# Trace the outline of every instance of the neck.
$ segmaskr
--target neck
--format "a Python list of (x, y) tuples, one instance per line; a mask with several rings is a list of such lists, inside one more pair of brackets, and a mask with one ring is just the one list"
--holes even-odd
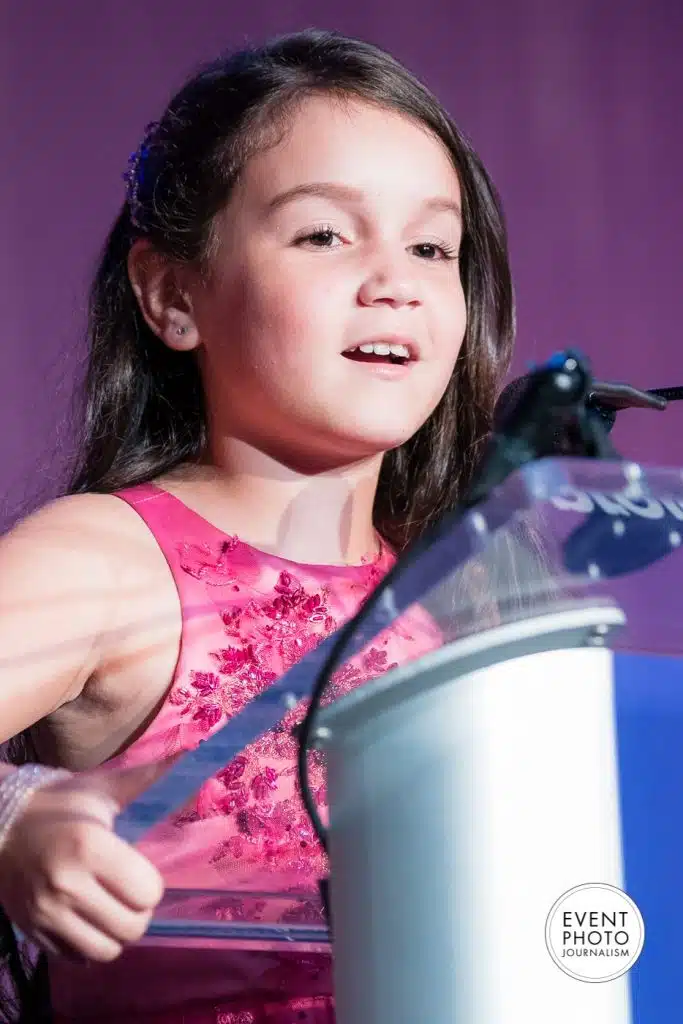
[(260, 549), (296, 562), (315, 564), (360, 564), (363, 558), (377, 553), (379, 543), (373, 524), (372, 514), (382, 455), (333, 469), (310, 471), (295, 469), (245, 442), (229, 438), (213, 444), (202, 465), (189, 467), (166, 478), (162, 483), (217, 527)]

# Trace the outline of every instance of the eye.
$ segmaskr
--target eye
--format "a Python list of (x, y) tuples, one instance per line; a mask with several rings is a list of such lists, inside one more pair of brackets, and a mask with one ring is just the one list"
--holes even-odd
[(420, 257), (429, 261), (444, 260), (449, 261), (458, 259), (457, 249), (445, 243), (423, 242), (417, 244), (412, 247)]
[(303, 236), (297, 238), (295, 244), (299, 245), (306, 243), (315, 248), (337, 248), (333, 244), (336, 238), (340, 244), (343, 244), (343, 239), (340, 233), (334, 230), (331, 226), (321, 225), (311, 232)]

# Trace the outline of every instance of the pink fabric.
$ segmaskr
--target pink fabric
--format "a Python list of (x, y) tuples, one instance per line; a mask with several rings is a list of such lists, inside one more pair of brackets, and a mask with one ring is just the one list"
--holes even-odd
[[(395, 557), (385, 546), (374, 560), (355, 567), (300, 565), (257, 550), (221, 532), (170, 494), (150, 484), (119, 492), (147, 524), (168, 561), (183, 607), (181, 649), (172, 685), (153, 723), (113, 764), (151, 763), (173, 752), (191, 750), (352, 615), (390, 567)], [(315, 884), (326, 872), (326, 858), (313, 832), (296, 787), (296, 744), (289, 731), (304, 712), (300, 706), (278, 727), (265, 734), (204, 785), (190, 804), (170, 821), (154, 828), (139, 845), (162, 872), (168, 887), (244, 891), (246, 897), (226, 901), (222, 914), (276, 919), (282, 908), (248, 897), (248, 890), (282, 891), (288, 887), (311, 892), (312, 900), (302, 914), (319, 921)], [(56, 1020), (170, 1024), (333, 1024), (331, 960), (327, 952), (296, 954), (274, 950), (250, 951), (197, 948), (156, 949), (137, 945), (111, 965), (79, 968), (55, 960), (50, 967)], [(429, 618), (415, 607), (335, 675), (328, 700), (334, 698), (440, 644), (440, 635)], [(321, 813), (325, 808), (324, 770), (319, 755), (312, 755), (311, 775)]]

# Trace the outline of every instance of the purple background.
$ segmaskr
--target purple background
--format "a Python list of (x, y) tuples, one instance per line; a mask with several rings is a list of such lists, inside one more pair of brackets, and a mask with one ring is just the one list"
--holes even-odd
[[(66, 3), (0, 1), (0, 346), (0, 525), (54, 485), (68, 439), (65, 421), (72, 382), (83, 352), (81, 339), (85, 288), (98, 249), (122, 197), (121, 174), (146, 122), (158, 115), (169, 94), (196, 64), (229, 47), (314, 24), (363, 36), (394, 52), (431, 85), (475, 142), (502, 192), (508, 215), (519, 310), (518, 370), (562, 346), (579, 345), (591, 356), (598, 375), (648, 386), (683, 383), (683, 358), (679, 334), (683, 229), (681, 188), (683, 68), (683, 3), (679, 0), (472, 0), (265, 0), (245, 5), (216, 0), (70, 0)], [(623, 658), (619, 665), (617, 693), (628, 887), (641, 906), (649, 930), (644, 953), (633, 975), (636, 1024), (667, 1024), (679, 1019), (683, 995), (680, 955), (683, 760), (679, 751), (683, 712), (680, 662)], [(614, 434), (623, 453), (652, 463), (683, 465), (683, 402), (664, 413), (624, 413)]]
[[(314, 24), (362, 36), (392, 51), (430, 84), (475, 142), (501, 190), (508, 215), (519, 310), (518, 368), (563, 346), (578, 345), (591, 356), (596, 374), (645, 386), (683, 383), (683, 358), (679, 334), (683, 240), (681, 101), (683, 93), (683, 4), (677, 0), (495, 0), (471, 3), (348, 0), (344, 3), (260, 0), (258, 15), (219, 0), (147, 0), (143, 3), (79, 0), (53, 6), (36, 1), (5, 5), (0, 15), (0, 112), (2, 132), (0, 178), (0, 278), (2, 366), (0, 397), (0, 523), (54, 482), (69, 438), (65, 423), (72, 381), (83, 352), (81, 339), (85, 290), (94, 259), (122, 195), (121, 174), (146, 122), (157, 116), (169, 94), (195, 65), (223, 49)], [(614, 435), (623, 453), (653, 463), (683, 465), (683, 402), (664, 413), (624, 413)]]

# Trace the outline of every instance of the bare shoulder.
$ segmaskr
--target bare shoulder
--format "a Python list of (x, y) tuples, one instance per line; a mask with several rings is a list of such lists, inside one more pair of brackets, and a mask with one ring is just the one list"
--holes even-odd
[(165, 559), (148, 527), (130, 505), (114, 495), (89, 493), (60, 498), (43, 507), (17, 525), (0, 540), (0, 611), (16, 602), (18, 594), (31, 594), (35, 606), (59, 600), (68, 602), (70, 613), (92, 628), (105, 619), (109, 628), (121, 624), (116, 609), (125, 607), (132, 591), (154, 585), (169, 577)]
[(127, 504), (113, 494), (85, 493), (56, 498), (19, 522), (3, 536), (2, 542), (18, 540), (22, 542), (30, 538), (34, 541), (40, 538), (53, 542), (61, 539), (76, 544), (79, 549), (89, 542), (98, 545), (103, 532), (116, 525), (123, 525), (130, 521), (130, 509), (126, 513)]
[(67, 588), (76, 575), (84, 575), (91, 585), (97, 581), (102, 582), (115, 567), (117, 539), (126, 522), (117, 507), (123, 503), (111, 495), (86, 494), (60, 498), (41, 508), (21, 521), (0, 539), (0, 591), (16, 592), (15, 588), (35, 587), (40, 591), (54, 586)]
[(136, 587), (142, 572), (151, 587), (155, 574), (165, 581), (162, 556), (146, 526), (125, 502), (113, 495), (85, 494), (56, 499), (22, 521), (0, 539), (0, 740), (22, 730), (77, 696), (101, 663), (103, 640), (119, 627), (124, 591)]

